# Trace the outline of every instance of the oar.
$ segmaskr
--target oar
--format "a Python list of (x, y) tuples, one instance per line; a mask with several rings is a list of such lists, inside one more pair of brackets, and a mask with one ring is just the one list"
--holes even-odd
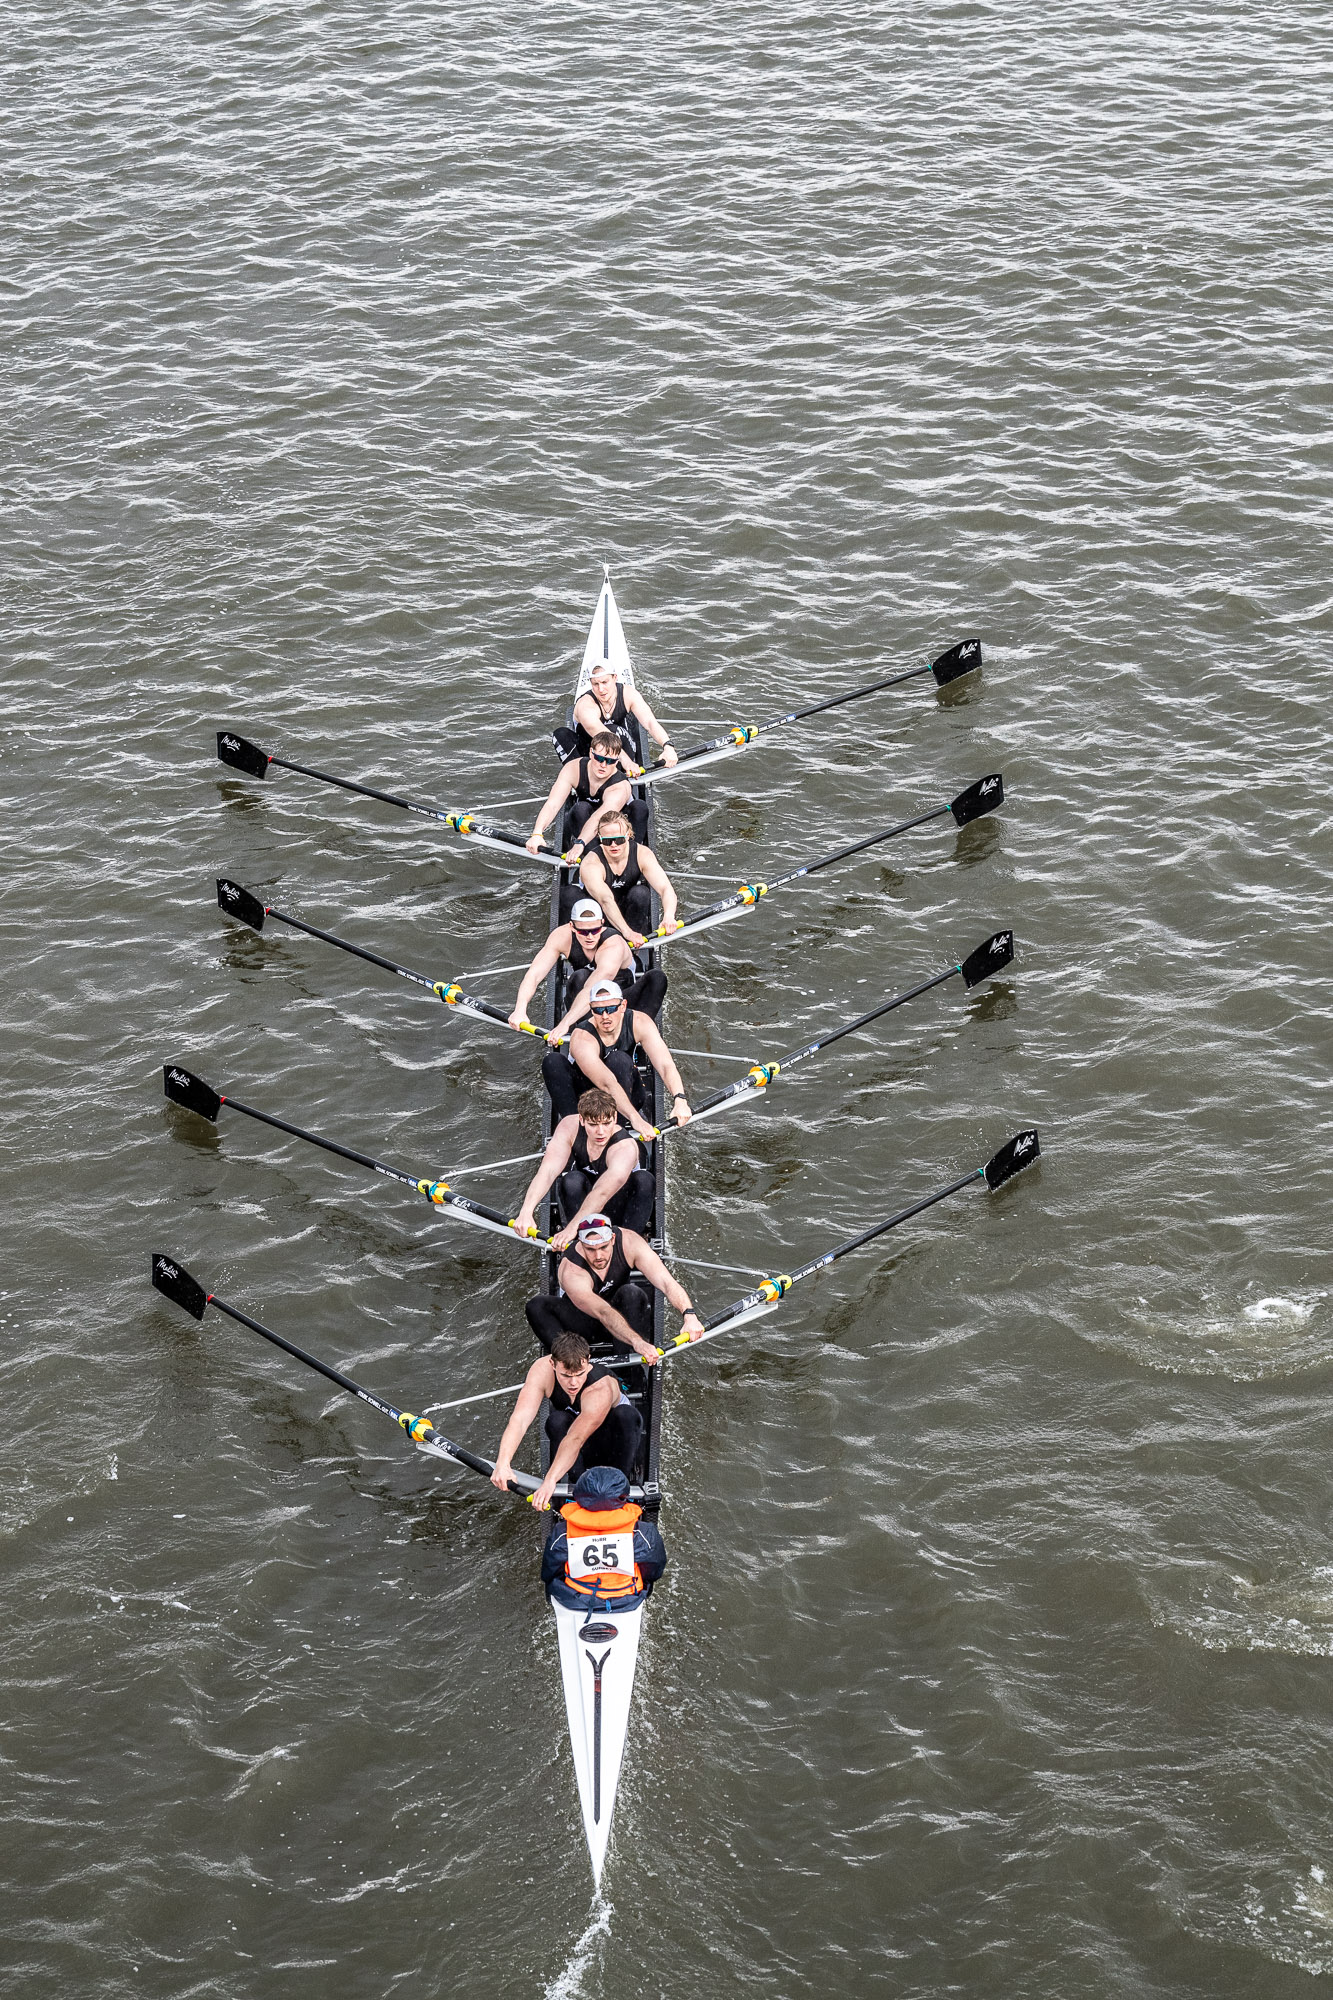
[(980, 1180), (992, 1192), (1032, 1163), (1040, 1154), (1038, 1131), (1030, 1128), (1015, 1135), (982, 1166), (826, 1252), (790, 1273), (763, 1280), (756, 1289), (704, 1320), (702, 1333), (694, 1337), (677, 1335), (665, 1350), (665, 1359), (774, 1310), (794, 1285), (918, 1214)]
[[(693, 1110), (689, 1125), (764, 1091), (774, 1078), (867, 1025), (958, 975), (969, 990), (1013, 962), (1013, 932), (1007, 929), (993, 935), (963, 960), (816, 1040), (773, 1061), (753, 1066), (745, 1078), (706, 1097)], [(662, 1136), (689, 1128), (673, 1122), (662, 1128)]]
[(226, 765), (255, 778), (264, 779), (270, 764), (434, 820), (468, 839), (558, 867), (564, 864), (564, 855), (544, 849), (532, 856), (523, 836), (477, 819), (473, 814), (447, 811), (342, 778), (269, 754), (233, 731), (217, 732), (217, 755)]
[(742, 883), (735, 894), (684, 918), (674, 930), (661, 925), (652, 935), (655, 944), (675, 943), (743, 914), (775, 889), (819, 871), (885, 841), (950, 813), (960, 827), (995, 810), (1004, 800), (1002, 774), (995, 773), (979, 779), (951, 801), (870, 835), (766, 882)]
[[(494, 1470), (494, 1462), (450, 1441), (427, 1419), (399, 1409), (215, 1295), (207, 1292), (177, 1261), (158, 1252), (152, 1256), (151, 1281), (154, 1287), (200, 1322), (208, 1305), (253, 1331), (393, 1421), (422, 1452), (456, 1462), (489, 1480)], [(527, 1498), (540, 1483), (529, 1475), (514, 1473), (508, 1483), (508, 1490)], [(567, 1482), (555, 1489), (561, 1500), (571, 1497)]]
[[(294, 929), (358, 957), (425, 988), (444, 1003), (516, 1032), (546, 1040), (545, 1032), (526, 1020), (515, 1031), (506, 1014), (499, 1008), (471, 996), (455, 983), (438, 981), (261, 902), (249, 889), (226, 878), (218, 878), (216, 884), (218, 906), (224, 913), (261, 932), (266, 918), (270, 916)], [(550, 1046), (562, 1046), (569, 1037), (559, 1037)]]
[(180, 1064), (164, 1065), (164, 1091), (169, 1100), (215, 1124), (223, 1106), (396, 1181), (425, 1196), (431, 1203), (478, 1227), (506, 1237), (511, 1242), (534, 1242), (540, 1249), (548, 1246), (535, 1229), (521, 1235), (501, 1212), (456, 1194), (444, 1180), (419, 1176), (387, 1164), (220, 1093)]
[(858, 700), (930, 673), (940, 687), (982, 667), (981, 639), (973, 638), (956, 644), (931, 662), (806, 707), (769, 718), (755, 725), (731, 727), (725, 734), (679, 753), (674, 767), (660, 765), (645, 773), (639, 782), (650, 785), (737, 753), (764, 733)]

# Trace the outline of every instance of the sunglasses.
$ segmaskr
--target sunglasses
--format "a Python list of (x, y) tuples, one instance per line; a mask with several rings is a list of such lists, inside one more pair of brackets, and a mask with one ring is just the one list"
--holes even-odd
[(619, 760), (617, 755), (606, 755), (601, 753), (591, 752), (591, 761), (604, 765), (615, 765)]
[(602, 835), (599, 843), (604, 847), (617, 846), (628, 845), (628, 836), (616, 836)]
[(590, 1012), (595, 1015), (610, 1015), (619, 1011), (625, 1004), (623, 1000), (615, 1003), (595, 1004), (590, 1007)]
[(583, 938), (597, 937), (605, 926), (601, 923), (593, 925), (584, 925), (574, 924), (572, 927), (576, 936)]

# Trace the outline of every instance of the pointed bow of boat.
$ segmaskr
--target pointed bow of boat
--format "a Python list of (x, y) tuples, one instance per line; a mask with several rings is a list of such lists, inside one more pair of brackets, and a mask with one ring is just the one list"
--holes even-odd
[(626, 688), (634, 689), (634, 674), (621, 621), (608, 572), (605, 577), (591, 624), (575, 692), (575, 700), (586, 691), (594, 668), (603, 662), (609, 663), (616, 677)]

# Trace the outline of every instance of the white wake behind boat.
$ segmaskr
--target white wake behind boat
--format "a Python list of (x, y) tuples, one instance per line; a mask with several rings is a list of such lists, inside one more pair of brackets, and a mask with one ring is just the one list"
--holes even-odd
[(586, 1839), (595, 1883), (600, 1884), (615, 1804), (631, 1706), (643, 1612), (642, 1600), (626, 1611), (575, 1611), (552, 1599), (558, 1635), (568, 1727)]

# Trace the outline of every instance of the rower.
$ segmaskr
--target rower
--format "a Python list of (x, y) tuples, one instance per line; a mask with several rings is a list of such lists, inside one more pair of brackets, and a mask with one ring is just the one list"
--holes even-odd
[(651, 895), (654, 890), (660, 899), (663, 925), (667, 930), (676, 928), (677, 895), (656, 854), (636, 837), (631, 820), (624, 812), (603, 813), (595, 842), (576, 841), (568, 851), (571, 861), (581, 855), (580, 880), (587, 895), (597, 902), (614, 929), (633, 947), (643, 943), (652, 926)]
[(660, 1291), (670, 1306), (681, 1315), (681, 1331), (692, 1341), (702, 1338), (703, 1326), (686, 1293), (642, 1235), (615, 1227), (604, 1214), (591, 1214), (578, 1225), (575, 1248), (566, 1251), (557, 1265), (558, 1296), (539, 1295), (526, 1302), (525, 1313), (531, 1328), (545, 1349), (552, 1352), (561, 1330), (578, 1333), (588, 1342), (610, 1340), (631, 1348), (651, 1367), (661, 1358), (659, 1349), (649, 1341), (653, 1319), (652, 1290)]
[(572, 758), (565, 762), (536, 818), (533, 830), (525, 845), (534, 855), (542, 844), (543, 829), (556, 821), (567, 800), (571, 802), (573, 830), (587, 834), (579, 844), (581, 852), (595, 835), (601, 817), (607, 810), (623, 810), (632, 798), (626, 770), (638, 771), (624, 751), (618, 737), (608, 732), (599, 732), (592, 740), (587, 756)]
[(692, 1115), (677, 1066), (650, 1012), (630, 1004), (623, 989), (613, 981), (598, 979), (589, 985), (587, 1018), (571, 1030), (567, 1052), (555, 1049), (542, 1060), (542, 1075), (558, 1120), (575, 1114), (583, 1092), (595, 1088), (607, 1092), (628, 1128), (648, 1141), (656, 1135), (647, 1114), (650, 1099), (637, 1059), (640, 1051), (667, 1088), (676, 1124), (687, 1124)]
[(535, 1232), (535, 1210), (553, 1186), (562, 1225), (549, 1241), (556, 1250), (566, 1250), (586, 1216), (599, 1211), (623, 1228), (641, 1234), (651, 1219), (655, 1194), (654, 1176), (640, 1165), (639, 1146), (620, 1118), (614, 1099), (607, 1092), (593, 1088), (578, 1098), (577, 1115), (559, 1120), (511, 1226), (524, 1238)]
[(656, 1524), (641, 1519), (642, 1509), (630, 1500), (630, 1481), (615, 1468), (599, 1465), (582, 1474), (575, 1484), (571, 1500), (559, 1509), (560, 1521), (552, 1526), (542, 1555), (541, 1580), (549, 1596), (579, 1612), (615, 1608), (623, 1611), (649, 1593), (667, 1565), (667, 1552)]
[(538, 1511), (547, 1510), (554, 1485), (572, 1468), (581, 1473), (590, 1466), (613, 1466), (629, 1477), (638, 1456), (644, 1421), (609, 1367), (593, 1362), (587, 1339), (562, 1330), (551, 1349), (530, 1366), (499, 1445), (490, 1482), (505, 1492), (513, 1475), (512, 1458), (546, 1401), (550, 1405), (544, 1427), (552, 1450), (549, 1471), (531, 1499)]
[[(644, 733), (660, 746), (662, 752), (661, 763), (669, 768), (677, 763), (677, 754), (665, 729), (658, 721), (643, 696), (632, 686), (627, 695), (623, 685), (618, 681), (609, 662), (603, 660), (594, 664), (587, 691), (576, 701), (573, 713), (576, 730), (577, 754), (586, 755), (592, 735), (600, 731), (615, 733), (631, 760), (636, 760)], [(635, 739), (634, 720), (639, 724), (639, 740)]]
[(667, 989), (666, 974), (656, 967), (642, 973), (630, 945), (608, 926), (600, 906), (587, 898), (575, 904), (569, 921), (552, 931), (523, 976), (508, 1023), (518, 1029), (528, 1020), (527, 1009), (538, 987), (564, 959), (567, 965), (566, 990), (570, 1005), (547, 1035), (552, 1042), (565, 1038), (572, 1024), (587, 1013), (588, 1001), (585, 990), (594, 977), (616, 982), (630, 997), (632, 1006), (657, 1018)]

